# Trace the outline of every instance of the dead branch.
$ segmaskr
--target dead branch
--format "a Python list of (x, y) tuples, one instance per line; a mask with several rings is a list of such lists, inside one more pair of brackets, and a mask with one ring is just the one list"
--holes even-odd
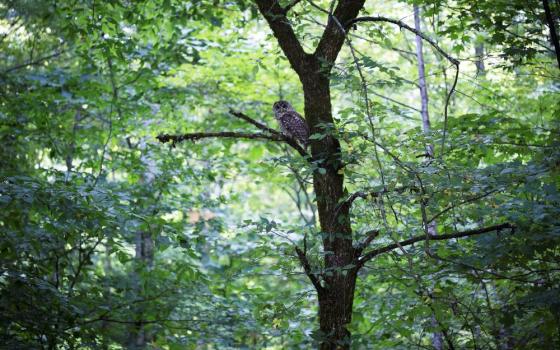
[(305, 158), (309, 154), (293, 139), (285, 135), (278, 131), (273, 129), (258, 121), (251, 118), (243, 113), (230, 110), (232, 115), (249, 123), (264, 131), (263, 133), (232, 132), (228, 131), (220, 132), (212, 132), (190, 133), (171, 135), (173, 134), (161, 134), (156, 137), (160, 143), (172, 142), (172, 146), (184, 141), (195, 141), (206, 138), (225, 138), (248, 139), (255, 139), (268, 140), (278, 142), (283, 142), (289, 145)]

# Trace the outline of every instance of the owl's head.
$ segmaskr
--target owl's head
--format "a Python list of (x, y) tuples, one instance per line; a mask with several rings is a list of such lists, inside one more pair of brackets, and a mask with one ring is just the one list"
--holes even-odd
[(294, 111), (293, 107), (291, 106), (289, 102), (282, 100), (278, 101), (273, 104), (273, 110), (276, 116), (279, 113), (289, 111)]

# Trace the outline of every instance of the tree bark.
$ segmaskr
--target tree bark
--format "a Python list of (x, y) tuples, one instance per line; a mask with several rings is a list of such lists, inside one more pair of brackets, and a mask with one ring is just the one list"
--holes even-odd
[(484, 43), (480, 42), (475, 44), (475, 53), (476, 59), (475, 63), (477, 70), (477, 76), (482, 76), (485, 74), (484, 53)]
[[(421, 114), (423, 129), (424, 133), (429, 134), (431, 130), (431, 126), (428, 108), (428, 100), (429, 102), (426, 80), (422, 38), (418, 35), (415, 36), (416, 46), (417, 62), (418, 74), (419, 88), (421, 99)], [(416, 31), (421, 32), (420, 15), (420, 10), (417, 4), (413, 6), (415, 26)], [(433, 145), (429, 144), (425, 146), (429, 157), (433, 159)]]
[[(352, 230), (349, 218), (349, 206), (338, 206), (344, 199), (344, 176), (338, 172), (343, 167), (340, 157), (340, 141), (329, 135), (320, 140), (311, 140), (311, 160), (323, 171), (314, 171), (313, 182), (321, 230), (323, 235), (324, 271), (321, 284), (317, 283), (315, 277), (309, 276), (318, 291), (319, 313), (319, 326), (322, 338), (319, 348), (323, 350), (350, 349), (350, 333), (346, 327), (351, 322), (352, 306), (357, 273), (357, 258), (352, 243)], [(286, 13), (275, 0), (255, 0), (259, 10), (267, 21), (292, 68), (298, 75), (303, 87), (304, 97), (304, 112), (311, 134), (321, 132), (319, 124), (329, 124), (334, 126), (330, 92), (330, 71), (344, 43), (346, 34), (341, 24), (355, 19), (364, 4), (364, 0), (340, 0), (329, 18), (327, 25), (314, 53), (310, 54), (304, 51), (286, 17)]]
[(322, 340), (320, 344), (320, 350), (349, 349), (351, 344), (351, 334), (346, 327), (351, 321), (354, 293), (357, 274), (355, 268), (348, 270), (343, 270), (334, 274), (328, 283), (329, 287), (318, 294), (319, 310), (319, 321)]
[[(144, 318), (143, 306), (141, 305), (135, 307), (133, 311), (134, 313), (135, 321), (129, 330), (127, 345), (130, 349), (135, 349), (139, 350), (144, 349), (148, 346), (148, 342), (151, 340), (152, 336), (146, 328), (143, 320)], [(135, 257), (136, 263), (145, 266), (151, 266), (153, 263), (153, 240), (149, 232), (140, 231), (136, 233), (135, 246)], [(140, 296), (144, 293), (140, 284), (140, 278), (136, 272), (133, 272), (132, 278), (136, 291)]]
[[(312, 156), (321, 168), (325, 169), (324, 173), (316, 171), (313, 177), (313, 183), (316, 196), (320, 224), (323, 235), (323, 248), (325, 253), (323, 285), (318, 291), (320, 333), (323, 340), (320, 345), (321, 350), (350, 349), (350, 333), (346, 327), (351, 321), (352, 307), (357, 274), (357, 265), (355, 261), (355, 251), (352, 244), (352, 231), (349, 219), (349, 207), (345, 206), (340, 207), (339, 203), (343, 200), (344, 193), (343, 188), (344, 176), (338, 172), (342, 165), (339, 158), (340, 150), (340, 144), (338, 140), (330, 135), (320, 140), (313, 140), (311, 144)], [(329, 81), (326, 75), (317, 71), (320, 67), (317, 59), (302, 80), (305, 100), (305, 114), (307, 121), (311, 127), (311, 133), (322, 132), (316, 125), (322, 123), (333, 123)]]
[(556, 29), (555, 23), (552, 14), (549, 4), (548, 0), (542, 0), (544, 11), (545, 9), (545, 15), (548, 27), (549, 27), (550, 39), (553, 46), (555, 50), (556, 58), (558, 66), (560, 70), (560, 43)]

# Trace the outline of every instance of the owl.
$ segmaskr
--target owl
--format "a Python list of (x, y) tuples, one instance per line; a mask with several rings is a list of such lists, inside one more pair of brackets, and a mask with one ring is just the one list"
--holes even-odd
[(309, 136), (310, 132), (307, 124), (300, 114), (296, 112), (290, 104), (286, 101), (281, 100), (274, 103), (273, 110), (276, 118), (280, 125), (281, 130), (285, 135), (294, 139), (303, 145), (304, 149), (308, 147), (309, 141)]

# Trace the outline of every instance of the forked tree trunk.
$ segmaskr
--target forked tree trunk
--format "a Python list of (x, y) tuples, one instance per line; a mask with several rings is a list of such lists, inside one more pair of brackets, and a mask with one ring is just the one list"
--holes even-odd
[[(320, 345), (320, 350), (350, 349), (350, 332), (346, 329), (351, 320), (352, 308), (357, 272), (356, 256), (352, 243), (352, 230), (349, 218), (349, 206), (338, 206), (344, 199), (344, 175), (339, 171), (343, 167), (340, 157), (340, 144), (336, 137), (329, 135), (319, 140), (311, 140), (311, 150), (312, 162), (323, 170), (314, 170), (313, 183), (323, 241), (324, 259), (324, 272), (321, 276), (321, 280), (307, 272), (318, 292), (320, 330), (323, 338)], [(330, 72), (345, 40), (345, 33), (341, 25), (355, 18), (364, 4), (364, 0), (346, 0), (338, 2), (318, 44), (313, 54), (306, 53), (301, 45), (286, 16), (287, 10), (281, 7), (278, 1), (271, 0), (256, 0), (259, 10), (267, 21), (279, 43), (291, 66), (298, 75), (303, 87), (305, 104), (304, 113), (312, 134), (323, 132), (318, 125), (329, 124), (334, 127), (330, 91)]]
[[(509, 223), (433, 237), (429, 234), (418, 236), (380, 248), (371, 250), (362, 255), (363, 251), (379, 232), (373, 230), (355, 249), (352, 240), (352, 229), (349, 216), (352, 201), (358, 197), (365, 198), (365, 193), (357, 192), (345, 199), (343, 167), (340, 143), (334, 134), (311, 139), (311, 156), (293, 140), (241, 113), (231, 113), (266, 132), (258, 134), (237, 133), (233, 132), (191, 133), (180, 135), (158, 135), (159, 142), (176, 142), (214, 137), (261, 139), (286, 142), (308, 160), (313, 171), (313, 184), (321, 230), (324, 257), (320, 274), (308, 261), (305, 241), (303, 251), (296, 245), (295, 250), (305, 272), (317, 291), (319, 311), (319, 329), (321, 333), (320, 350), (348, 350), (351, 345), (351, 336), (348, 326), (351, 321), (354, 293), (359, 268), (378, 255), (428, 239), (439, 240), (471, 236), (513, 227)], [(353, 23), (360, 21), (385, 21), (397, 24), (418, 34), (419, 32), (400, 22), (382, 17), (357, 17), (366, 0), (341, 0), (332, 3), (335, 7), (329, 10), (328, 22), (314, 52), (309, 54), (303, 48), (287, 17), (288, 12), (300, 2), (296, 0), (283, 8), (278, 0), (255, 0), (258, 10), (265, 18), (292, 68), (297, 74), (303, 87), (305, 107), (305, 119), (313, 134), (326, 134), (321, 125), (330, 125), (329, 130), (335, 127), (332, 112), (330, 89), (330, 72), (345, 41), (347, 32)], [(382, 197), (384, 191), (373, 193)], [(455, 60), (443, 53), (449, 59), (457, 64)]]
[[(318, 292), (320, 330), (323, 338), (320, 345), (320, 350), (350, 349), (350, 333), (346, 326), (351, 322), (352, 306), (357, 273), (356, 252), (352, 244), (352, 230), (349, 218), (349, 206), (338, 206), (344, 199), (344, 175), (339, 171), (343, 166), (340, 157), (340, 142), (333, 136), (329, 135), (321, 139), (311, 141), (311, 150), (312, 162), (324, 170), (314, 171), (313, 183), (323, 241), (324, 259), (324, 272), (320, 279), (307, 272)], [(255, 0), (260, 12), (264, 16), (278, 41), (280, 46), (303, 85), (305, 108), (305, 117), (312, 134), (323, 132), (318, 125), (329, 124), (334, 127), (330, 91), (330, 72), (345, 40), (345, 33), (343, 25), (357, 16), (364, 4), (364, 0), (344, 0), (337, 3), (314, 53), (310, 54), (305, 52), (292, 28), (286, 15), (288, 10), (281, 7), (277, 0)]]
[[(340, 143), (334, 134), (312, 139), (310, 160), (306, 150), (277, 132), (241, 113), (231, 113), (267, 132), (260, 134), (251, 134), (230, 132), (214, 133), (191, 133), (180, 135), (158, 135), (159, 142), (194, 140), (206, 137), (224, 137), (255, 138), (286, 142), (308, 160), (313, 171), (313, 184), (321, 230), (324, 257), (320, 274), (316, 272), (317, 268), (312, 267), (306, 255), (306, 243), (303, 250), (296, 246), (295, 250), (305, 272), (317, 291), (319, 327), (321, 338), (319, 350), (348, 350), (351, 346), (351, 334), (347, 327), (351, 321), (354, 293), (359, 268), (378, 255), (428, 239), (439, 240), (471, 236), (513, 227), (508, 223), (450, 234), (433, 236), (429, 234), (418, 236), (380, 248), (371, 250), (362, 255), (363, 251), (379, 232), (373, 230), (355, 249), (352, 240), (352, 229), (349, 217), (351, 202), (358, 197), (365, 198), (363, 193), (357, 192), (345, 199), (343, 167)], [(341, 0), (332, 3), (335, 7), (330, 9), (326, 27), (313, 53), (305, 52), (287, 17), (288, 12), (300, 2), (296, 0), (283, 8), (278, 0), (254, 0), (260, 12), (266, 20), (291, 66), (298, 76), (303, 87), (305, 107), (304, 112), (306, 121), (313, 134), (326, 134), (321, 125), (329, 125), (331, 130), (335, 127), (332, 114), (330, 90), (330, 72), (345, 41), (347, 32), (363, 7), (365, 0)], [(397, 24), (418, 34), (419, 32), (400, 22), (380, 17), (362, 17), (361, 21), (386, 21)], [(444, 53), (446, 57), (456, 63), (452, 58)], [(375, 193), (379, 197), (384, 191)]]

